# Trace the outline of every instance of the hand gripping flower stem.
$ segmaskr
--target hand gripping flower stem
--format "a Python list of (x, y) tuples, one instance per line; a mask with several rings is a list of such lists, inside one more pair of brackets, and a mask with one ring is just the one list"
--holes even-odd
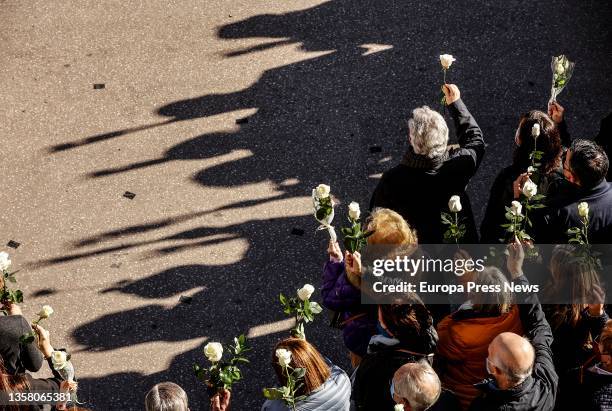
[[(44, 305), (41, 310), (38, 314), (38, 319), (32, 321), (32, 325), (39, 325), (42, 320), (50, 317), (54, 312), (53, 308), (48, 305)], [(30, 332), (22, 335), (19, 340), (21, 344), (27, 344), (32, 343), (35, 339), (35, 331), (30, 331)]]
[(232, 345), (227, 346), (226, 349), (231, 355), (230, 361), (222, 360), (224, 348), (219, 342), (209, 342), (204, 348), (204, 354), (211, 364), (208, 368), (201, 367), (199, 364), (194, 364), (193, 369), (197, 378), (206, 384), (208, 393), (210, 397), (225, 390), (231, 391), (232, 385), (242, 379), (242, 373), (238, 365), (241, 363), (250, 363), (245, 354), (252, 349), (248, 347), (246, 338), (243, 334), (238, 337), (235, 337)]

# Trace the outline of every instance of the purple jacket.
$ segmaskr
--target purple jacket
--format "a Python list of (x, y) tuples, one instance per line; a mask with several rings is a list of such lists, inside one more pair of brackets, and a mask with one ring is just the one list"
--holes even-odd
[(343, 335), (345, 346), (352, 352), (360, 356), (365, 356), (369, 342), (372, 335), (376, 334), (377, 312), (375, 305), (361, 305), (361, 292), (351, 284), (346, 275), (344, 262), (327, 261), (324, 267), (321, 291), (322, 295), (322, 303), (327, 308), (341, 313), (341, 321), (346, 321), (355, 316), (359, 317), (347, 322), (343, 328)]

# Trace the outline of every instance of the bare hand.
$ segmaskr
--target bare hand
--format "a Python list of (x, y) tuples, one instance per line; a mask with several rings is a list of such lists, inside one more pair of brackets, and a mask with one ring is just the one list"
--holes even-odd
[(588, 312), (590, 316), (597, 317), (603, 315), (604, 311), (605, 294), (602, 288), (598, 285), (594, 285), (592, 291), (592, 298), (593, 304), (588, 304)]
[(335, 260), (341, 262), (343, 259), (342, 252), (339, 245), (337, 241), (332, 241), (330, 240), (327, 251), (329, 255), (330, 259)]
[(214, 395), (211, 399), (211, 411), (225, 411), (229, 410), (230, 399), (231, 397), (231, 392), (227, 390), (223, 390), (222, 392)]
[(37, 324), (32, 324), (32, 328), (33, 328), (37, 336), (38, 346), (41, 352), (44, 356), (46, 358), (50, 357), (53, 351), (53, 347), (51, 346), (50, 339), (50, 335), (49, 331)]
[(446, 105), (449, 105), (460, 99), (460, 92), (457, 86), (453, 84), (446, 84), (442, 86), (442, 90), (444, 94), (446, 103)]
[(558, 102), (554, 101), (548, 105), (548, 114), (556, 124), (563, 122), (564, 113), (564, 109)]
[(514, 182), (513, 185), (513, 195), (515, 200), (519, 198), (522, 192), (522, 190), (524, 183), (528, 180), (531, 175), (531, 173), (521, 173)]
[(345, 268), (348, 274), (356, 275), (360, 277), (362, 273), (362, 269), (361, 256), (359, 252), (352, 254), (347, 251), (345, 253)]
[(1, 309), (6, 310), (9, 316), (10, 315), (22, 315), (22, 311), (18, 305), (9, 301), (4, 301), (1, 307)]
[(517, 238), (515, 238), (514, 241), (507, 246), (508, 253), (507, 260), (507, 268), (513, 280), (523, 275), (522, 267), (524, 262), (525, 254), (523, 246)]

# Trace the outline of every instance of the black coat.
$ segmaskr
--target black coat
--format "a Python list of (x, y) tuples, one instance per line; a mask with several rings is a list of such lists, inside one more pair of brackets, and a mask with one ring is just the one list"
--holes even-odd
[(25, 345), (20, 344), (19, 340), (22, 335), (32, 331), (32, 329), (27, 320), (22, 315), (11, 315), (9, 316), (0, 317), (0, 351), (7, 373), (12, 374), (18, 374), (23, 373), (27, 370), (33, 372), (37, 372), (41, 367), (43, 362), (43, 358), (39, 350), (33, 343)]
[(585, 374), (584, 384), (582, 386), (581, 394), (578, 399), (581, 411), (607, 411), (612, 410), (612, 376), (596, 374), (591, 370), (587, 370)]
[(568, 242), (567, 229), (582, 226), (577, 207), (579, 203), (584, 201), (589, 204), (589, 243), (594, 244), (612, 244), (612, 183), (603, 180), (593, 188), (587, 189), (574, 186), (571, 191), (559, 193), (546, 210), (546, 225), (542, 231), (541, 237), (550, 236), (545, 243), (555, 244)]
[(401, 214), (411, 226), (416, 229), (419, 242), (425, 244), (439, 244), (443, 242), (443, 234), (446, 228), (441, 222), (441, 212), (448, 212), (448, 201), (452, 195), (460, 195), (463, 208), (459, 217), (464, 217), (467, 231), (462, 243), (478, 243), (478, 236), (470, 202), (465, 190), (472, 176), (476, 173), (485, 152), (485, 145), (482, 132), (463, 102), (459, 100), (447, 107), (455, 123), (459, 141), (459, 148), (450, 148), (442, 161), (434, 162), (424, 156), (415, 154), (410, 147), (409, 152), (402, 163), (384, 173), (371, 198), (370, 208), (380, 207), (389, 208)]
[[(486, 380), (476, 386), (482, 390), (482, 394), (471, 403), (470, 410), (475, 411), (485, 410), (490, 411), (496, 410), (511, 411), (548, 411), (554, 409), (558, 382), (558, 377), (554, 367), (551, 348), (553, 337), (552, 332), (536, 295), (532, 294), (527, 294), (519, 306), (522, 323), (527, 335), (535, 350), (535, 360), (532, 374), (522, 383), (517, 386), (507, 390), (500, 390), (495, 387), (492, 380)], [(529, 284), (523, 275), (514, 281), (515, 283)]]
[[(351, 399), (354, 403), (356, 411), (368, 411), (393, 410), (395, 403), (391, 397), (390, 387), (395, 372), (404, 364), (421, 360), (429, 357), (413, 353), (410, 349), (399, 344), (390, 346), (379, 344), (370, 344), (368, 353), (362, 360), (356, 372)], [(435, 347), (437, 340), (437, 335), (432, 326), (428, 345)]]
[[(512, 165), (503, 169), (497, 176), (491, 188), (487, 206), (480, 230), (481, 243), (486, 244), (494, 244), (506, 242), (508, 234), (506, 230), (500, 226), (508, 222), (505, 217), (506, 211), (506, 207), (509, 207), (514, 199), (513, 184), (516, 179), (526, 171)], [(571, 184), (566, 181), (561, 172), (556, 171), (542, 177), (538, 185), (538, 193), (547, 195), (549, 192), (558, 193), (569, 188)], [(529, 234), (534, 238), (536, 242), (542, 243), (537, 233), (528, 228)], [(530, 218), (534, 223), (538, 225), (542, 224), (540, 217), (532, 214)], [(547, 198), (543, 202), (547, 204)]]
[[(559, 388), (556, 409), (561, 410), (581, 406), (575, 402), (576, 397), (574, 389), (580, 380), (579, 376), (581, 367), (589, 361), (595, 353), (587, 347), (592, 344), (592, 340), (598, 338), (609, 318), (606, 312), (601, 316), (595, 317), (589, 316), (586, 310), (583, 311), (577, 324), (573, 326), (567, 321), (559, 321), (554, 318), (556, 305), (544, 306), (547, 317), (553, 328), (554, 341), (551, 346), (556, 371), (559, 376)], [(589, 339), (591, 341), (590, 345), (586, 344)], [(573, 404), (570, 408), (567, 404)]]

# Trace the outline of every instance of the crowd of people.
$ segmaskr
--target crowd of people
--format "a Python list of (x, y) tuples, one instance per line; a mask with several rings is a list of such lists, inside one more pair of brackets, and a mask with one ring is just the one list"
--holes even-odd
[[(556, 244), (546, 264), (549, 272), (545, 294), (567, 289), (573, 295), (588, 296), (592, 299), (569, 304), (541, 304), (536, 293), (499, 293), (494, 301), (480, 299), (479, 294), (465, 294), (463, 304), (444, 306), (425, 304), (415, 292), (396, 304), (362, 304), (362, 255), (342, 250), (338, 242), (330, 241), (321, 280), (322, 305), (334, 314), (332, 324), (341, 331), (351, 369), (344, 370), (334, 364), (308, 340), (292, 337), (280, 341), (274, 349), (291, 350), (291, 367), (305, 369), (303, 383), (296, 393), (303, 397), (294, 408), (301, 411), (382, 410), (574, 410), (612, 410), (612, 324), (605, 309), (604, 283), (591, 266), (577, 262), (568, 246), (568, 230), (585, 222), (577, 205), (588, 203), (588, 241), (593, 244), (612, 244), (612, 189), (607, 152), (612, 148), (610, 117), (602, 122), (602, 130), (595, 140), (572, 139), (564, 119), (564, 107), (553, 101), (546, 112), (534, 110), (519, 117), (511, 164), (501, 170), (494, 181), (482, 225), (478, 230), (466, 188), (479, 167), (486, 152), (484, 135), (466, 106), (456, 85), (448, 84), (443, 87), (447, 109), (454, 122), (459, 145), (449, 145), (449, 128), (443, 116), (426, 106), (415, 109), (409, 122), (408, 150), (398, 165), (384, 173), (372, 196), (367, 227), (372, 233), (367, 239), (368, 245), (398, 246), (443, 243), (445, 227), (440, 218), (451, 196), (459, 196), (465, 221), (464, 244), (507, 243), (505, 267), (490, 266), (474, 275), (473, 281), (494, 286), (510, 279), (516, 284), (529, 285), (530, 273), (524, 257), (532, 243), (520, 241), (503, 229), (509, 205), (520, 197), (524, 184), (533, 178), (544, 197), (545, 206), (534, 213), (528, 230), (533, 240), (545, 244)], [(55, 391), (67, 390), (60, 378), (34, 379), (27, 373), (38, 371), (52, 351), (48, 332), (37, 325), (32, 326), (20, 315), (19, 306), (4, 304), (10, 315), (0, 318), (0, 390), (17, 391), (40, 389)], [(188, 411), (188, 394), (175, 383), (161, 382), (150, 389), (143, 403), (147, 411)], [(211, 396), (210, 409), (218, 411), (231, 408), (231, 391), (223, 390)], [(19, 336), (33, 328), (37, 335), (38, 348), (19, 344)], [(283, 400), (268, 400), (260, 407), (264, 411), (289, 411)], [(274, 358), (270, 367), (281, 386), (287, 385), (287, 377)], [(534, 170), (533, 153), (536, 147), (541, 154)]]

